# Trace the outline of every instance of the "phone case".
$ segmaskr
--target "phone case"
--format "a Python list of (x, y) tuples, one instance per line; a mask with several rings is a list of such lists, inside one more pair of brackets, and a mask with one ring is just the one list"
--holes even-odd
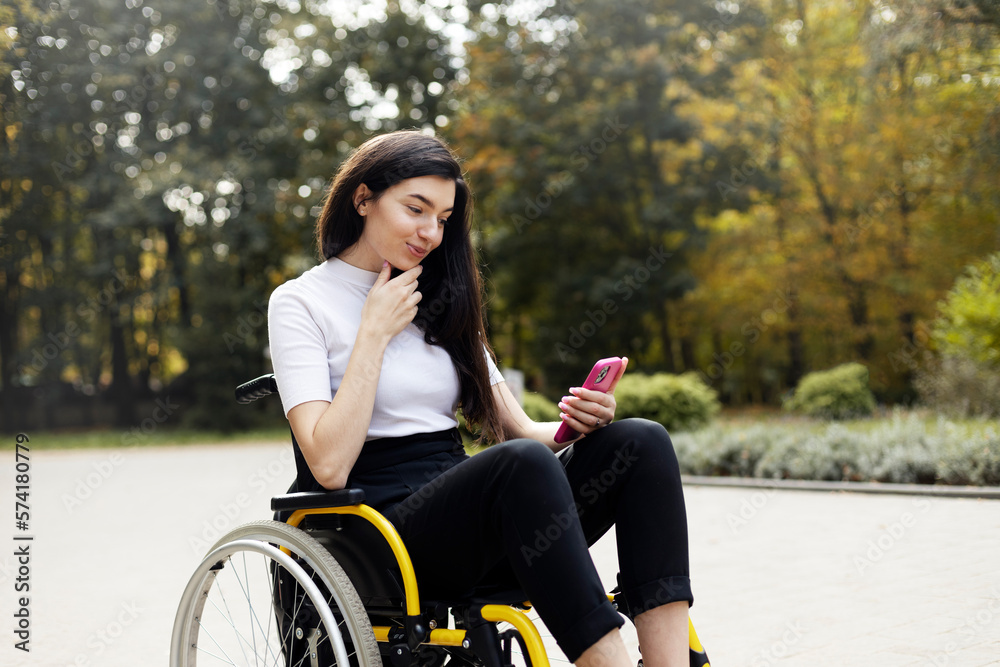
[[(622, 364), (621, 357), (612, 357), (596, 361), (582, 388), (600, 391), (606, 393), (617, 376)], [(579, 433), (563, 422), (557, 431), (554, 439), (556, 443), (562, 443), (577, 437)]]

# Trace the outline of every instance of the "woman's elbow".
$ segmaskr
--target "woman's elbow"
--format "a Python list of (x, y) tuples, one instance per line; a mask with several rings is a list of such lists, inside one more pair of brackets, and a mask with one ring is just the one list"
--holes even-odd
[(320, 467), (314, 468), (310, 466), (311, 471), (316, 480), (321, 486), (330, 491), (338, 490), (346, 488), (349, 474), (349, 471), (344, 471), (340, 466)]

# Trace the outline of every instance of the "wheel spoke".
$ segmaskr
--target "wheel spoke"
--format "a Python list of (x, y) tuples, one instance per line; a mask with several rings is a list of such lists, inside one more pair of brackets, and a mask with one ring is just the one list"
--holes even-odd
[[(265, 632), (255, 611), (253, 603), (249, 591), (249, 578), (247, 581), (247, 586), (244, 586), (238, 575), (235, 572), (234, 575), (246, 600), (250, 614), (251, 624), (251, 634), (255, 636), (253, 625), (255, 624), (258, 630)], [(268, 653), (272, 653), (270, 645), (267, 644)], [(255, 650), (255, 657), (259, 657)], [(244, 566), (245, 564), (245, 551), (244, 553)], [(268, 635), (264, 634), (265, 640)]]
[[(201, 632), (207, 634), (212, 641), (226, 657), (223, 659), (232, 665), (237, 665), (228, 655), (225, 650), (215, 638), (207, 627), (200, 621), (198, 621)], [(199, 644), (198, 650), (208, 653)], [(218, 659), (222, 659), (222, 658), (212, 655)]]
[[(215, 664), (237, 667), (310, 667), (313, 653), (328, 667), (372, 667), (382, 664), (369, 622), (354, 587), (334, 558), (309, 533), (280, 522), (258, 521), (236, 528), (216, 543), (198, 566), (185, 589), (171, 639), (171, 664), (180, 667), (204, 667)], [(257, 557), (263, 559), (260, 566), (248, 562)], [(346, 664), (330, 656), (345, 656)], [(307, 633), (299, 639), (295, 634), (300, 630)]]
[[(220, 596), (226, 611), (226, 616), (237, 637), (239, 646), (246, 664), (249, 664), (243, 644), (245, 640), (236, 626), (235, 620), (229, 608), (228, 602), (220, 583), (219, 588)], [(229, 567), (224, 571), (231, 572), (239, 583), (239, 577), (235, 570), (235, 566), (231, 557), (228, 559)], [(245, 551), (242, 555), (245, 563)], [(248, 607), (252, 608), (248, 600)], [(218, 607), (212, 600), (214, 606)]]
[[(268, 598), (271, 602), (270, 612), (268, 616), (267, 630), (265, 636), (265, 641), (271, 637), (271, 622), (276, 619), (276, 611), (274, 607), (275, 594), (274, 581), (274, 576), (270, 569), (269, 564), (266, 560), (261, 560), (264, 567), (265, 576), (264, 580), (268, 582), (269, 594)], [(274, 665), (276, 667), (278, 658), (276, 655)], [(270, 641), (267, 646), (270, 648)], [(281, 652), (277, 653), (280, 657)]]
[[(251, 617), (250, 631), (251, 639), (247, 639), (246, 635), (241, 631), (230, 608), (223, 583), (217, 580), (215, 588), (222, 603), (222, 609), (213, 597), (206, 598), (211, 605), (227, 623), (232, 630), (243, 656), (244, 664), (252, 664), (245, 649), (250, 648), (254, 659), (253, 664), (265, 664), (269, 661), (267, 655), (261, 656), (256, 646), (256, 632), (253, 626), (254, 614), (253, 607), (248, 593), (249, 577), (246, 578), (246, 585), (241, 581), (236, 565), (231, 558), (227, 558), (229, 566), (222, 568), (236, 580), (247, 602)], [(203, 622), (199, 622), (200, 627), (212, 640), (219, 649), (226, 654), (226, 660), (231, 664), (236, 664), (228, 655), (224, 649)], [(246, 573), (246, 552), (242, 552), (244, 571)], [(256, 628), (261, 629), (259, 621)], [(269, 636), (265, 634), (264, 641)]]
[(299, 608), (304, 600), (305, 596), (298, 596), (299, 583), (295, 580), (295, 587), (292, 593), (292, 600), (298, 599), (297, 605), (292, 614), (289, 614), (282, 605), (281, 610), (283, 618), (287, 619), (287, 626), (281, 638), (281, 647), (286, 650), (289, 645), (289, 633), (294, 632), (295, 620), (298, 616)]
[[(250, 580), (247, 573), (246, 558), (246, 551), (243, 554), (243, 561), (244, 577), (248, 584)], [(251, 636), (253, 643), (252, 651), (255, 656), (259, 655), (256, 648), (256, 633), (252, 631)], [(253, 604), (248, 604), (248, 609), (251, 619), (251, 621), (254, 620)], [(265, 634), (263, 638), (266, 641), (268, 635)]]
[(227, 662), (235, 667), (236, 667), (236, 663), (232, 662), (229, 658), (222, 658), (214, 654), (200, 646), (196, 649), (201, 653), (203, 653), (214, 658), (218, 660), (223, 660)]
[[(244, 644), (249, 645), (250, 643), (240, 631), (230, 611), (224, 591), (220, 583), (217, 587), (225, 609), (224, 613), (213, 598), (209, 598), (208, 601), (219, 613), (219, 614), (228, 618), (229, 626), (234, 632), (236, 636), (246, 664), (250, 664), (244, 649)], [(260, 657), (254, 650), (255, 662), (259, 663)], [(224, 650), (212, 636), (213, 641), (219, 646), (220, 650)], [(205, 628), (204, 624), (200, 622), (201, 628)], [(253, 627), (250, 632), (253, 634)], [(205, 629), (206, 633), (209, 630)], [(209, 633), (210, 638), (212, 633)]]

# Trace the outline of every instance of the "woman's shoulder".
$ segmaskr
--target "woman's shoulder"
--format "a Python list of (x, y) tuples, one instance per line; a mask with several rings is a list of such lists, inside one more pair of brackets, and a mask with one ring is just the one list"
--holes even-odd
[(289, 279), (282, 283), (272, 291), (270, 298), (272, 300), (297, 296), (301, 298), (306, 298), (329, 292), (331, 288), (336, 286), (338, 281), (335, 274), (329, 270), (329, 261), (312, 266), (296, 277)]
[(319, 264), (305, 271), (297, 277), (287, 280), (272, 291), (268, 300), (268, 317), (269, 329), (275, 337), (281, 337), (280, 331), (306, 330), (313, 331), (318, 330), (324, 332), (324, 336), (328, 336), (340, 328), (345, 313), (351, 310), (344, 301), (343, 292), (337, 280), (325, 268), (325, 264)]
[(328, 260), (305, 271), (297, 277), (288, 280), (274, 289), (269, 297), (268, 306), (269, 315), (277, 317), (306, 315), (316, 321), (326, 323), (322, 326), (335, 326), (337, 322), (352, 318), (355, 311), (359, 312), (363, 305), (366, 294), (339, 275), (334, 261)]

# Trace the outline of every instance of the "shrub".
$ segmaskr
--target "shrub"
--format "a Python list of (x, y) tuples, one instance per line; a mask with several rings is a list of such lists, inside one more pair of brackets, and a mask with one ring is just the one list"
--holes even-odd
[(940, 481), (947, 484), (1000, 486), (1000, 435), (995, 432), (950, 442), (944, 447), (938, 462), (937, 476)]
[(857, 435), (833, 423), (825, 433), (806, 437), (791, 435), (779, 440), (761, 457), (755, 472), (755, 476), (768, 478), (791, 479), (809, 479), (831, 481), (855, 481), (863, 478), (857, 469), (860, 450)]
[(1000, 427), (989, 421), (954, 422), (944, 418), (928, 422), (916, 413), (895, 411), (889, 419), (850, 423), (803, 422), (758, 424), (735, 427), (717, 425), (698, 431), (676, 435), (673, 440), (682, 472), (686, 474), (839, 481), (865, 481), (926, 484), (1000, 485)]
[(763, 424), (755, 424), (747, 427), (731, 430), (714, 425), (697, 431), (673, 435), (672, 440), (682, 473), (709, 476), (753, 477), (759, 461), (782, 435), (780, 431)]
[(716, 392), (708, 386), (694, 373), (679, 375), (660, 373), (655, 375), (626, 374), (619, 383), (615, 392), (617, 406), (616, 418), (640, 417), (660, 423), (671, 432), (697, 429), (708, 424), (718, 412), (720, 408)]
[(932, 340), (940, 356), (929, 360), (915, 375), (914, 385), (925, 404), (942, 412), (959, 416), (1000, 417), (1000, 253), (994, 253), (984, 261), (966, 268), (966, 274), (957, 279), (953, 288), (939, 305), (939, 315), (932, 325)]
[(990, 418), (1000, 417), (1000, 369), (968, 359), (947, 356), (926, 362), (914, 377), (914, 385), (924, 404), (940, 412), (959, 417), (980, 416)]
[(1000, 366), (1000, 251), (990, 256), (984, 261), (967, 267), (966, 274), (957, 279), (953, 288), (939, 305), (939, 315), (932, 327), (932, 337), (937, 348), (944, 356), (970, 360), (982, 364), (995, 367)]
[(532, 392), (525, 392), (523, 398), (523, 407), (525, 412), (532, 420), (540, 422), (554, 422), (559, 421), (560, 410), (556, 403), (551, 401), (540, 394)]
[(801, 412), (812, 417), (834, 419), (842, 419), (870, 415), (877, 404), (868, 384), (868, 368), (858, 363), (847, 363), (828, 370), (810, 373), (803, 377), (791, 398), (784, 402), (785, 409)]

